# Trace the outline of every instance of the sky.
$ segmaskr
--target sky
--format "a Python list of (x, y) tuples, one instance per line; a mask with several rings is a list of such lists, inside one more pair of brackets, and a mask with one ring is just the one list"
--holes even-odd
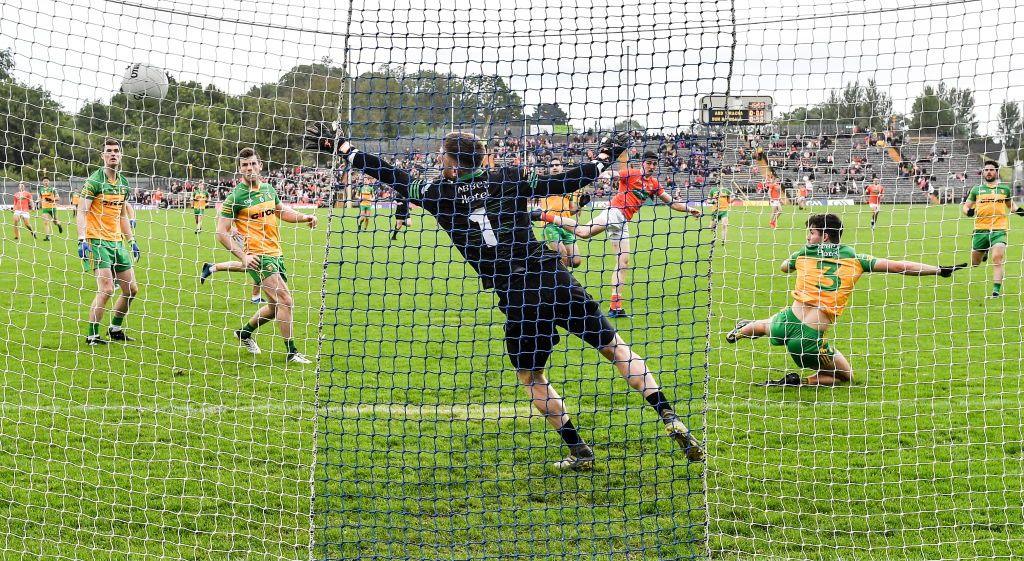
[(779, 0), (770, 6), (743, 0), (587, 0), (488, 0), (486, 8), (424, 9), (421, 2), (340, 0), (0, 0), (0, 47), (14, 50), (17, 78), (50, 91), (72, 112), (93, 99), (108, 99), (119, 86), (125, 67), (136, 61), (163, 67), (179, 80), (196, 80), (235, 94), (273, 80), (293, 66), (330, 58), (340, 66), (348, 44), (351, 64), (360, 72), (385, 64), (460, 74), (482, 73), (502, 75), (522, 96), (529, 112), (537, 102), (559, 102), (578, 127), (606, 126), (629, 115), (652, 128), (684, 126), (694, 120), (698, 99), (705, 94), (768, 95), (774, 99), (776, 116), (790, 107), (821, 102), (830, 91), (852, 81), (874, 79), (894, 97), (896, 111), (907, 112), (923, 86), (940, 82), (974, 90), (982, 133), (995, 133), (998, 105), (1005, 100), (1024, 102), (1024, 73), (1010, 71), (1024, 53), (1024, 34), (1013, 34), (1024, 25), (1024, 8), (1011, 0), (942, 1), (938, 0), (879, 1)]

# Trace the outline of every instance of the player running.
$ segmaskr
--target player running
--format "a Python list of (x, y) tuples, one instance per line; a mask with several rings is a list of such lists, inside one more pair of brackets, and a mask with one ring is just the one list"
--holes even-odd
[(202, 219), (206, 209), (208, 207), (209, 195), (204, 185), (201, 181), (196, 187), (192, 194), (192, 205), (196, 227), (195, 234), (199, 234), (202, 227)]
[(771, 345), (785, 345), (797, 367), (813, 369), (816, 373), (804, 379), (797, 373), (791, 373), (779, 380), (767, 382), (768, 386), (830, 386), (851, 382), (854, 371), (845, 356), (834, 350), (824, 336), (843, 313), (855, 285), (864, 272), (883, 272), (917, 276), (937, 275), (947, 277), (968, 264), (940, 267), (909, 261), (893, 261), (856, 253), (852, 247), (840, 243), (843, 227), (840, 217), (834, 214), (815, 214), (807, 219), (807, 245), (782, 262), (781, 269), (784, 274), (795, 271), (797, 275), (792, 305), (768, 319), (754, 321), (742, 320), (726, 336), (727, 343), (735, 343), (738, 339), (770, 336)]
[(373, 185), (369, 184), (364, 181), (360, 187), (358, 192), (360, 204), (359, 205), (359, 216), (357, 224), (357, 232), (362, 230), (364, 225), (368, 230), (370, 221), (374, 213), (375, 191)]
[(628, 222), (640, 209), (646, 200), (656, 196), (673, 210), (688, 213), (694, 216), (700, 216), (702, 211), (683, 202), (674, 201), (670, 194), (666, 193), (654, 176), (658, 163), (657, 153), (646, 151), (640, 169), (628, 168), (619, 173), (619, 191), (611, 200), (608, 207), (589, 223), (582, 225), (572, 218), (552, 213), (538, 212), (532, 218), (559, 226), (572, 233), (579, 239), (586, 239), (606, 230), (608, 239), (617, 258), (611, 280), (612, 290), (609, 317), (624, 317), (628, 315), (622, 304), (622, 289), (625, 283), (631, 257)]
[(782, 212), (782, 188), (781, 183), (778, 178), (773, 178), (768, 181), (769, 199), (769, 204), (772, 210), (772, 215), (769, 224), (770, 228), (775, 229), (777, 226), (777, 221)]
[[(114, 293), (115, 280), (121, 291), (113, 307), (111, 324), (107, 332), (112, 341), (133, 341), (124, 333), (123, 324), (132, 302), (139, 292), (133, 268), (133, 257), (137, 261), (141, 254), (134, 236), (127, 199), (129, 192), (128, 180), (119, 172), (122, 155), (120, 142), (112, 138), (106, 138), (101, 155), (104, 166), (89, 176), (83, 187), (76, 220), (79, 258), (91, 264), (96, 276), (97, 292), (90, 307), (86, 340), (89, 346), (108, 344), (98, 333), (107, 302)], [(126, 242), (131, 242), (131, 255), (126, 246)]]
[(20, 240), (19, 222), (29, 231), (33, 238), (37, 238), (36, 234), (31, 227), (30, 222), (32, 203), (32, 195), (27, 189), (25, 182), (20, 182), (18, 186), (18, 190), (13, 196), (13, 202), (12, 206), (13, 212), (13, 226), (14, 240)]
[[(582, 265), (582, 259), (576, 246), (576, 238), (574, 234), (563, 228), (554, 224), (545, 224), (543, 231), (544, 237), (549, 247), (560, 255), (562, 264), (569, 268), (574, 268)], [(540, 207), (543, 212), (566, 217), (572, 217), (579, 213), (581, 209), (589, 203), (591, 195), (577, 191), (572, 193), (557, 195), (551, 195), (540, 200)], [(550, 174), (554, 175), (563, 173), (564, 169), (560, 160), (555, 159), (550, 162)]]
[(885, 191), (883, 186), (879, 180), (877, 175), (873, 175), (871, 183), (865, 188), (865, 196), (872, 212), (871, 225), (872, 230), (874, 230), (881, 207), (882, 197)]
[[(223, 202), (217, 226), (217, 240), (237, 257), (266, 296), (268, 303), (260, 308), (248, 322), (235, 332), (242, 345), (252, 354), (260, 354), (261, 350), (252, 335), (262, 325), (276, 319), (285, 344), (288, 362), (306, 364), (312, 362), (297, 350), (292, 333), (293, 300), (288, 286), (277, 220), (292, 223), (308, 223), (311, 229), (317, 226), (317, 216), (299, 213), (281, 202), (275, 189), (261, 178), (262, 162), (254, 148), (243, 148), (237, 157), (241, 181)], [(239, 247), (232, 238), (232, 226), (244, 239), (244, 247)]]
[(63, 233), (63, 227), (57, 218), (56, 212), (59, 201), (59, 196), (56, 190), (52, 187), (48, 178), (44, 178), (38, 192), (39, 203), (43, 220), (43, 225), (44, 241), (49, 241), (51, 232), (51, 224), (56, 225), (58, 233)]
[(989, 160), (984, 163), (982, 173), (983, 183), (972, 188), (961, 208), (966, 216), (976, 218), (972, 239), (971, 265), (976, 267), (989, 258), (990, 252), (993, 269), (993, 290), (989, 298), (1001, 298), (1005, 271), (1005, 252), (1007, 244), (1008, 216), (1011, 211), (1024, 218), (1024, 207), (1016, 207), (1012, 200), (1012, 191), (1010, 186), (1000, 181), (999, 174), (999, 164), (995, 161)]
[(716, 230), (720, 227), (721, 240), (724, 244), (727, 240), (727, 235), (729, 220), (728, 216), (729, 210), (733, 196), (733, 192), (729, 189), (725, 187), (720, 186), (714, 188), (709, 192), (707, 203), (713, 206), (711, 227)]
[(341, 155), (350, 165), (393, 187), (402, 199), (415, 203), (433, 215), (471, 267), (479, 274), (483, 287), (496, 290), (499, 309), (506, 315), (505, 340), (508, 357), (533, 404), (569, 447), (569, 456), (554, 465), (560, 469), (591, 469), (595, 459), (593, 449), (585, 442), (569, 418), (562, 399), (545, 375), (545, 366), (554, 346), (559, 342), (558, 326), (598, 349), (604, 357), (613, 363), (632, 388), (641, 393), (663, 420), (668, 434), (684, 449), (690, 461), (700, 461), (704, 455), (695, 439), (678, 417), (643, 359), (631, 350), (601, 312), (599, 306), (560, 261), (559, 257), (534, 236), (527, 203), (531, 198), (572, 193), (595, 181), (629, 146), (626, 133), (603, 140), (598, 158), (557, 175), (527, 175), (520, 167), (485, 168), (486, 145), (470, 133), (452, 132), (444, 137), (441, 147), (442, 176), (419, 187), (406, 172), (379, 158), (356, 149), (325, 123), (315, 123), (307, 128), (307, 147)]

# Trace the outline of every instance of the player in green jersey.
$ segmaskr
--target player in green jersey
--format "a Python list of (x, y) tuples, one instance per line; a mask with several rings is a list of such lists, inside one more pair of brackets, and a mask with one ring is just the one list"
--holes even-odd
[(975, 224), (972, 239), (972, 251), (971, 258), (972, 266), (977, 266), (990, 257), (993, 267), (993, 291), (988, 298), (999, 298), (1002, 294), (1003, 282), (1005, 274), (1005, 253), (1007, 245), (1008, 216), (1011, 211), (1024, 218), (1024, 207), (1016, 207), (1012, 200), (1012, 191), (1010, 186), (1000, 181), (999, 174), (999, 164), (991, 159), (984, 163), (982, 171), (983, 183), (972, 187), (962, 207), (964, 214), (975, 219)]
[(374, 208), (375, 190), (373, 186), (364, 182), (359, 189), (358, 193), (359, 197), (359, 215), (357, 231), (361, 231), (364, 226), (369, 227), (369, 222), (373, 215)]
[[(287, 282), (287, 277), (278, 225), (279, 220), (291, 223), (308, 223), (311, 229), (317, 226), (317, 216), (300, 213), (281, 203), (276, 191), (271, 185), (262, 181), (262, 161), (253, 148), (243, 148), (238, 155), (238, 167), (242, 180), (225, 200), (222, 206), (217, 227), (217, 240), (244, 264), (248, 273), (261, 288), (268, 300), (244, 326), (235, 332), (242, 345), (254, 355), (261, 352), (252, 335), (262, 325), (276, 319), (281, 334), (285, 341), (288, 362), (306, 364), (312, 362), (298, 351), (292, 337), (293, 300)], [(230, 234), (233, 226), (244, 239), (244, 247), (238, 247)]]
[(712, 215), (712, 228), (716, 229), (720, 228), (720, 236), (723, 243), (727, 241), (727, 234), (729, 221), (728, 215), (733, 196), (733, 192), (729, 189), (725, 187), (716, 187), (708, 193), (708, 204), (714, 208)]
[(56, 210), (60, 200), (59, 196), (56, 190), (52, 187), (48, 178), (44, 178), (38, 191), (39, 205), (43, 220), (44, 241), (49, 241), (51, 232), (51, 224), (56, 226), (58, 233), (63, 233), (63, 227), (57, 218)]
[[(101, 155), (104, 165), (87, 179), (83, 188), (76, 218), (79, 242), (78, 257), (90, 263), (95, 273), (98, 289), (90, 307), (88, 325), (87, 344), (93, 346), (107, 344), (99, 335), (100, 325), (107, 303), (113, 294), (115, 281), (121, 292), (113, 307), (111, 325), (107, 331), (111, 339), (117, 341), (132, 341), (123, 331), (123, 323), (132, 302), (138, 293), (138, 285), (134, 274), (132, 258), (139, 260), (140, 250), (134, 239), (128, 201), (129, 185), (127, 180), (119, 171), (122, 155), (120, 141), (108, 137), (104, 142)], [(126, 241), (131, 243), (131, 254), (125, 245)]]
[(206, 191), (204, 183), (200, 182), (192, 193), (192, 205), (195, 222), (195, 233), (199, 234), (202, 226), (201, 222), (209, 201), (209, 193)]

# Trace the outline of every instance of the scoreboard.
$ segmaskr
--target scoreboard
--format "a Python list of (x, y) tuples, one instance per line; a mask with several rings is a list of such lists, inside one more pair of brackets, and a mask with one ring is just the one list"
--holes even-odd
[(701, 98), (700, 107), (702, 122), (708, 125), (730, 125), (734, 126), (755, 125), (761, 125), (770, 123), (772, 118), (772, 107), (773, 101), (770, 96), (739, 96), (707, 95)]

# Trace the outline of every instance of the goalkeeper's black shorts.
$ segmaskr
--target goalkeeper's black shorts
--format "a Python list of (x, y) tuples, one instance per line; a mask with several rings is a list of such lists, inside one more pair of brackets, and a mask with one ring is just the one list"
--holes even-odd
[(505, 332), (505, 344), (511, 364), (516, 370), (532, 370), (544, 368), (553, 348), (561, 340), (556, 327), (564, 329), (599, 350), (611, 344), (615, 338), (616, 330), (602, 313), (599, 305), (569, 272), (559, 266), (548, 270), (514, 275), (505, 282), (496, 283), (496, 292), (499, 299), (499, 308), (506, 315)]

